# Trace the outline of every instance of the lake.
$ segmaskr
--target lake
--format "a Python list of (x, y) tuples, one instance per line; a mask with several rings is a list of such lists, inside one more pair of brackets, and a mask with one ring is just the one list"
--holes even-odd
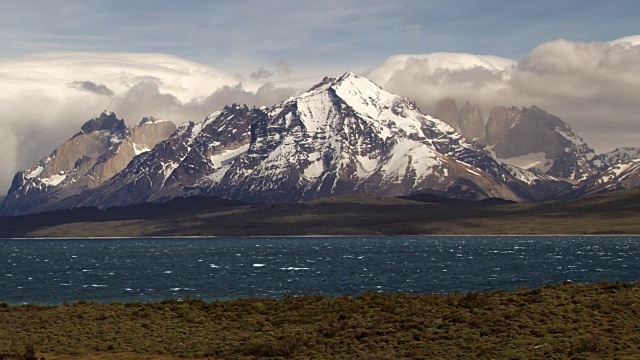
[(290, 295), (314, 294), (327, 296), (356, 295), (366, 291), (393, 293), (401, 292), (436, 293), (516, 289), (522, 287), (539, 287), (549, 283), (571, 282), (626, 281), (634, 282), (640, 279), (639, 237), (525, 236), (497, 237), (486, 236), (468, 237), (411, 236), (407, 237), (302, 237), (203, 238), (0, 240), (0, 302), (50, 304), (88, 300), (105, 302), (158, 301), (169, 298), (200, 298), (206, 300), (223, 300), (248, 297), (275, 298)]

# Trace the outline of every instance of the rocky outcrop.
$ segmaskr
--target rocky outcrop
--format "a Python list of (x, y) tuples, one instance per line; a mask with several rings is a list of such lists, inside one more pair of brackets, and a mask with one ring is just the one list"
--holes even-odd
[(460, 110), (458, 117), (460, 131), (462, 136), (471, 141), (473, 141), (481, 145), (487, 145), (484, 117), (480, 108), (476, 105), (472, 105), (468, 101)]
[(124, 169), (135, 156), (151, 149), (175, 131), (175, 125), (168, 121), (145, 122), (131, 129), (127, 128), (123, 120), (118, 119), (113, 111), (105, 111), (100, 116), (85, 123), (79, 132), (54, 150), (52, 154), (22, 172), (16, 174), (2, 208), (4, 214), (13, 215), (44, 211), (67, 198), (100, 185)]
[(492, 110), (486, 125), (487, 142), (496, 159), (504, 163), (532, 171), (539, 174), (544, 174), (575, 181), (580, 181), (600, 172), (606, 168), (606, 164), (597, 157), (594, 151), (579, 137), (572, 132), (569, 126), (557, 117), (550, 114), (537, 107), (511, 108), (497, 107)]
[(463, 107), (458, 111), (456, 100), (452, 98), (446, 98), (437, 102), (436, 109), (434, 117), (443, 121), (452, 127), (457, 132), (461, 134), (466, 139), (474, 142), (483, 146), (487, 144), (484, 119), (482, 112), (477, 105), (472, 105), (467, 101)]
[(437, 102), (434, 117), (438, 119), (443, 121), (450, 126), (457, 132), (460, 133), (460, 128), (458, 116), (458, 110), (456, 100), (452, 98), (446, 98)]
[(499, 106), (493, 108), (491, 111), (485, 127), (487, 143), (489, 146), (493, 146), (500, 138), (504, 136), (513, 125), (517, 122), (521, 112), (516, 107), (508, 108)]

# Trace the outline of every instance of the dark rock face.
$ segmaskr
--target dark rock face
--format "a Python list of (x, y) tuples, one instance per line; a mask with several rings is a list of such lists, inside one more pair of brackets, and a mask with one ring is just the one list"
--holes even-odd
[(109, 110), (103, 112), (99, 117), (88, 121), (82, 126), (80, 132), (74, 135), (74, 137), (84, 134), (92, 133), (98, 131), (107, 131), (112, 133), (125, 132), (127, 129), (125, 124), (123, 120), (118, 119), (113, 111)]
[(472, 105), (467, 101), (458, 114), (458, 119), (460, 130), (462, 136), (481, 145), (487, 145), (486, 133), (485, 128), (485, 124), (482, 112), (477, 105)]
[(341, 79), (326, 79), (302, 95), (269, 108), (253, 109), (235, 105), (213, 114), (200, 124), (184, 123), (169, 139), (132, 161), (127, 168), (104, 184), (64, 203), (64, 207), (83, 206), (106, 207), (152, 201), (165, 201), (176, 197), (199, 194), (252, 202), (293, 202), (352, 193), (367, 193), (379, 196), (392, 196), (427, 193), (454, 198), (476, 200), (495, 197), (515, 200), (544, 198), (545, 194), (517, 178), (510, 169), (496, 162), (481, 146), (467, 141), (443, 122), (420, 113), (413, 102), (388, 93), (366, 79), (346, 73)]
[(148, 150), (169, 136), (175, 129), (175, 125), (168, 121), (142, 125), (128, 130), (123, 120), (119, 120), (113, 112), (108, 111), (82, 125), (81, 131), (60, 146), (50, 155), (22, 172), (16, 174), (6, 199), (2, 206), (2, 212), (8, 215), (14, 215), (44, 211), (56, 206), (60, 202), (69, 197), (76, 195), (101, 184), (122, 170), (138, 154)]
[(481, 145), (485, 146), (487, 143), (484, 118), (481, 109), (476, 105), (472, 105), (467, 101), (463, 107), (458, 111), (456, 100), (452, 98), (447, 98), (438, 101), (436, 106), (435, 117), (443, 121), (452, 127), (455, 131), (459, 133), (466, 139)]
[(537, 173), (578, 181), (582, 180), (603, 170), (606, 166), (586, 143), (572, 132), (568, 125), (558, 118), (534, 106), (520, 109), (499, 107), (493, 109), (486, 125), (487, 142), (496, 158), (505, 163), (527, 169)]
[(452, 127), (456, 132), (460, 133), (460, 126), (458, 116), (458, 110), (456, 100), (452, 98), (447, 98), (437, 102), (436, 106), (435, 115), (436, 118), (441, 120)]
[(508, 131), (518, 120), (521, 112), (516, 108), (494, 107), (491, 111), (485, 127), (487, 143), (489, 146), (493, 146), (499, 139), (505, 135)]

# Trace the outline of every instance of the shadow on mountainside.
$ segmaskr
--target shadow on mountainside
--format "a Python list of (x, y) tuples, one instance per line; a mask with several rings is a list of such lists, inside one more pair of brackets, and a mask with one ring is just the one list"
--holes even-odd
[(268, 204), (251, 204), (221, 199), (200, 197), (180, 198), (162, 204), (149, 203), (126, 207), (101, 210), (94, 208), (83, 208), (31, 215), (0, 218), (0, 237), (128, 237), (151, 236), (257, 236), (338, 235), (420, 235), (583, 234), (640, 234), (640, 190), (624, 190), (562, 202), (557, 201), (538, 203), (510, 203), (495, 199), (481, 202), (440, 202), (427, 196), (421, 198), (424, 202), (398, 198), (382, 198), (359, 194), (322, 199), (306, 203)]

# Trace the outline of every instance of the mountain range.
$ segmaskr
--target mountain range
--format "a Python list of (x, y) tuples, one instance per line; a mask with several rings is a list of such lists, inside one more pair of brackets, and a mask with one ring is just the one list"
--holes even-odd
[(118, 119), (113, 111), (105, 111), (100, 116), (85, 123), (78, 133), (58, 147), (49, 155), (27, 169), (15, 175), (11, 187), (3, 204), (3, 209), (6, 214), (16, 214), (40, 212), (49, 209), (51, 205), (65, 199), (85, 192), (102, 184), (124, 169), (135, 156), (148, 151), (165, 139), (177, 129), (171, 121), (160, 121), (153, 118), (145, 118), (135, 127), (127, 128), (123, 120)]
[(339, 78), (326, 78), (307, 91), (270, 107), (255, 108), (234, 104), (210, 115), (200, 123), (188, 122), (176, 127), (172, 122), (146, 118), (130, 129), (110, 110), (83, 125), (80, 131), (42, 160), (16, 175), (2, 207), (3, 214), (15, 215), (79, 207), (105, 208), (152, 202), (164, 202), (175, 198), (199, 195), (257, 203), (297, 202), (355, 193), (392, 197), (428, 194), (439, 197), (477, 201), (496, 198), (520, 202), (559, 198), (566, 199), (623, 188), (638, 187), (639, 163), (633, 161), (639, 154), (631, 149), (623, 149), (599, 156), (560, 119), (534, 106), (527, 108), (494, 107), (486, 122), (480, 108), (467, 102), (460, 110), (453, 98), (438, 103), (434, 116), (426, 115), (410, 100), (387, 92), (366, 78), (347, 73)]

